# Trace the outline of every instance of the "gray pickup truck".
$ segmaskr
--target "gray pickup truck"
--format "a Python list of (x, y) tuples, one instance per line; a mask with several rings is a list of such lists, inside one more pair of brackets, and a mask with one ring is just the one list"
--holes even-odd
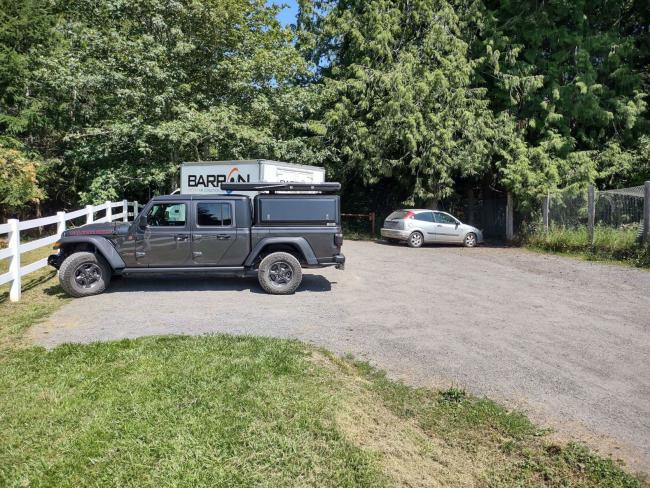
[(302, 282), (302, 269), (334, 266), (342, 270), (346, 258), (341, 254), (342, 238), (339, 196), (334, 194), (340, 187), (339, 183), (307, 184), (230, 183), (221, 185), (225, 191), (267, 191), (253, 197), (233, 194), (207, 195), (171, 195), (155, 197), (143, 209), (132, 223), (111, 222), (90, 224), (65, 231), (55, 246), (59, 252), (48, 257), (48, 263), (57, 269), (62, 287), (71, 296), (80, 297), (103, 293), (113, 275), (125, 276), (159, 274), (209, 274), (217, 276), (257, 276), (264, 291), (273, 294), (292, 294)]

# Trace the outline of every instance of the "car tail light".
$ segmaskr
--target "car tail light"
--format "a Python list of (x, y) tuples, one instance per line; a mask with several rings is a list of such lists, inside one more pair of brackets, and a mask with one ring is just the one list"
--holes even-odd
[(337, 247), (341, 247), (343, 243), (343, 234), (341, 233), (336, 233), (334, 237), (334, 242)]
[(407, 211), (406, 216), (405, 214), (404, 219), (410, 219), (414, 217), (415, 213), (411, 211)]

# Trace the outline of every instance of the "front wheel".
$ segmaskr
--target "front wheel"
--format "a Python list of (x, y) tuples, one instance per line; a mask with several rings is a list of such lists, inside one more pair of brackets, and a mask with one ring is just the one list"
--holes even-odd
[(424, 242), (424, 238), (422, 233), (421, 233), (417, 231), (411, 234), (408, 239), (408, 243), (409, 247), (416, 248), (418, 248), (422, 246)]
[(477, 237), (475, 233), (469, 232), (465, 237), (463, 242), (465, 247), (470, 247), (468, 248), (476, 247), (478, 243)]
[(91, 252), (77, 252), (67, 257), (63, 262), (59, 270), (59, 280), (62, 287), (67, 294), (73, 297), (84, 297), (99, 294), (105, 291), (111, 279), (111, 271), (104, 259)]
[(280, 295), (293, 294), (299, 286), (302, 280), (302, 269), (299, 261), (293, 255), (283, 252), (275, 252), (265, 257), (261, 262), (258, 271), (258, 279), (261, 286), (267, 293)]

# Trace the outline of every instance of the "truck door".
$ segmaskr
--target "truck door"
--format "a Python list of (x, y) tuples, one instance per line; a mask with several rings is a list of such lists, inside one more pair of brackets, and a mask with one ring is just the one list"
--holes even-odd
[(160, 267), (171, 267), (188, 266), (191, 262), (191, 250), (190, 229), (188, 219), (189, 202), (154, 202), (147, 211), (148, 224), (146, 229), (138, 231), (136, 235), (136, 260), (139, 266)]
[(235, 221), (234, 201), (226, 200), (208, 200), (204, 201), (194, 201), (194, 212), (196, 223), (193, 230), (192, 239), (192, 259), (194, 265), (213, 266), (241, 266), (246, 256), (241, 246), (248, 248), (248, 234), (243, 235), (241, 239), (238, 239), (238, 232)]

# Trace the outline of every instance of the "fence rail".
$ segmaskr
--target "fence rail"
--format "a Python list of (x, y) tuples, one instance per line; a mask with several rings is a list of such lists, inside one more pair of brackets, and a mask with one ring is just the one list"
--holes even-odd
[[(21, 255), (27, 252), (50, 245), (57, 241), (65, 230), (68, 222), (86, 216), (85, 223), (102, 222), (111, 222), (117, 220), (128, 222), (130, 217), (137, 216), (142, 206), (137, 201), (131, 202), (123, 200), (116, 202), (108, 201), (99, 205), (87, 205), (85, 208), (70, 212), (58, 212), (53, 216), (21, 221), (17, 219), (10, 219), (4, 224), (0, 224), (0, 236), (8, 234), (8, 244), (6, 248), (0, 250), (0, 260), (11, 258), (8, 272), (0, 275), (0, 285), (11, 283), (10, 294), (10, 301), (19, 301), (21, 296), (21, 278), (42, 268), (47, 266), (47, 257), (25, 265), (21, 264)], [(21, 231), (57, 224), (55, 234), (34, 240), (21, 243)], [(95, 213), (105, 211), (104, 217), (95, 219)], [(112, 213), (116, 206), (120, 209), (118, 213)]]

